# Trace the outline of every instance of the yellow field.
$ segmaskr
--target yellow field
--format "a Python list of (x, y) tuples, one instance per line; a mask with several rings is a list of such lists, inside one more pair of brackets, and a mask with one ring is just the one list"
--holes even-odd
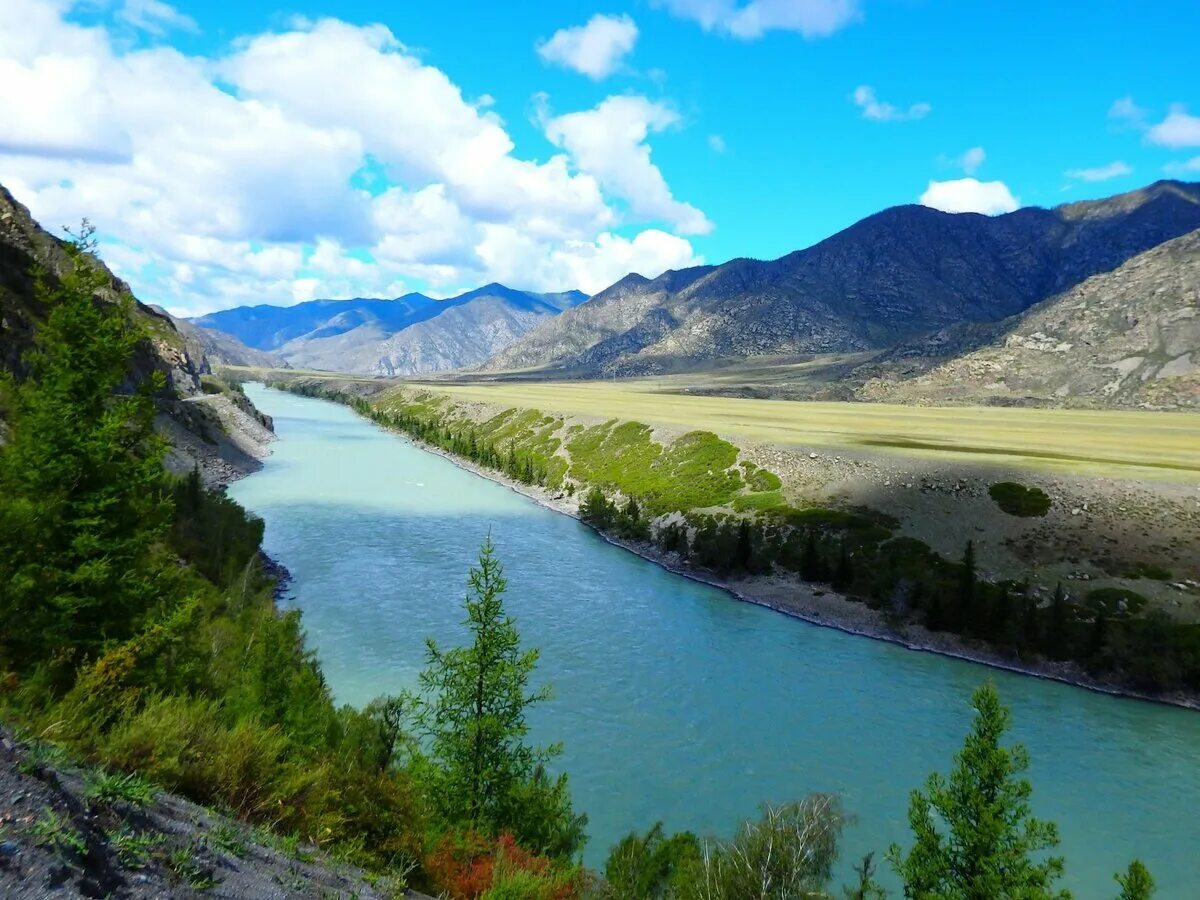
[[(617, 381), (565, 382), (394, 382), (399, 385), (443, 393), (463, 400), (573, 415), (632, 420), (671, 428), (707, 430), (745, 442), (879, 451), (947, 460), (1002, 464), (1089, 475), (1148, 478), (1200, 484), (1200, 416), (1193, 413), (981, 407), (919, 407), (888, 404), (751, 399), (687, 394), (687, 379), (667, 377)], [(309, 375), (334, 380), (377, 382), (382, 379), (316, 372), (228, 367), (248, 377)]]
[(877, 404), (746, 399), (663, 393), (652, 379), (626, 382), (421, 384), (425, 388), (461, 399), (568, 414), (629, 419), (662, 426), (706, 430), (755, 442), (866, 449), (983, 462), (991, 461), (1090, 474), (1164, 478), (1200, 482), (1200, 416), (1186, 413), (963, 407), (930, 408)]

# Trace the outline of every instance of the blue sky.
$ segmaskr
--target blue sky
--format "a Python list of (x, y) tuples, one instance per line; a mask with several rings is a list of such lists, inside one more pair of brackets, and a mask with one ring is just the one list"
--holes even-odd
[(104, 255), (144, 299), (186, 313), (251, 302), (290, 303), (316, 296), (394, 295), (413, 288), (446, 295), (493, 279), (531, 289), (599, 288), (633, 269), (644, 273), (742, 255), (771, 258), (808, 245), (883, 207), (913, 202), (984, 213), (1117, 193), (1166, 177), (1200, 180), (1200, 81), (1189, 75), (1200, 18), (1196, 2), (995, 3), (960, 0), (635, 0), (625, 3), (535, 3), (224, 0), (167, 4), (159, 0), (3, 0), (0, 11), (0, 105), (0, 179), (50, 225), (90, 215), (102, 230)]

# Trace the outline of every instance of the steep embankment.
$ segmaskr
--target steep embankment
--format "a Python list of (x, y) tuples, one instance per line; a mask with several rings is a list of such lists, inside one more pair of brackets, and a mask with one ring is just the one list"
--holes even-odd
[(1161, 181), (1145, 189), (1105, 200), (1067, 205), (1051, 210), (1028, 208), (1003, 216), (951, 215), (915, 205), (880, 212), (810, 248), (767, 262), (749, 259), (667, 273), (652, 280), (632, 274), (577, 308), (547, 323), (489, 361), (487, 370), (536, 369), (546, 373), (591, 377), (608, 374), (651, 374), (693, 368), (719, 360), (779, 354), (823, 354), (887, 348), (903, 340), (966, 322), (992, 322), (1008, 317), (1164, 242), (1200, 227), (1200, 185)]
[[(148, 334), (130, 368), (129, 385), (141, 383), (153, 372), (162, 372), (167, 387), (156, 397), (158, 427), (174, 444), (168, 461), (171, 468), (181, 473), (199, 467), (209, 483), (224, 482), (256, 470), (272, 436), (271, 421), (235, 392), (205, 393), (201, 378), (211, 369), (202, 349), (190, 343), (167, 314), (134, 300), (131, 313)], [(61, 241), (42, 229), (25, 208), (0, 185), (0, 368), (22, 378), (28, 370), (25, 357), (34, 345), (35, 332), (50, 311), (36, 288), (38, 271), (52, 285), (71, 263)], [(96, 301), (109, 303), (132, 296), (129, 287), (100, 264), (107, 281)]]
[(365, 382), (295, 379), (284, 384), (294, 391), (351, 402), (358, 410), (557, 510), (578, 516), (618, 542), (683, 574), (726, 586), (744, 599), (845, 630), (1079, 683), (1191, 703), (1200, 687), (1194, 622), (1200, 619), (1200, 517), (1189, 487), (1064, 475), (986, 464), (931, 462), (926, 458), (837, 449), (735, 444), (713, 433), (649, 427), (637, 422), (557, 415), (460, 400), (442, 392)]

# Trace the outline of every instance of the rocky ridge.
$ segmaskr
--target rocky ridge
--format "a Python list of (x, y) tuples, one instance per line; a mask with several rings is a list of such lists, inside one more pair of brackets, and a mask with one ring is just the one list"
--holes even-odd
[(945, 213), (919, 206), (901, 206), (878, 213), (810, 248), (770, 261), (738, 259), (722, 265), (668, 272), (653, 280), (631, 274), (582, 305), (544, 324), (486, 363), (486, 371), (532, 370), (551, 377), (656, 374), (690, 369), (720, 359), (880, 350), (948, 327), (1003, 320), (1164, 242), (1200, 227), (1200, 185), (1166, 181), (1118, 197), (1071, 204), (1053, 209), (1028, 208), (997, 217)]

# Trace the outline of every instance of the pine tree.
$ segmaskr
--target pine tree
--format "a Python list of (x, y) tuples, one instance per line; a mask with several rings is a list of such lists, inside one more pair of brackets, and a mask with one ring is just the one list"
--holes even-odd
[(959, 630), (963, 633), (975, 633), (978, 628), (976, 604), (976, 588), (977, 584), (976, 557), (973, 540), (967, 540), (961, 563), (957, 601), (959, 617)]
[(572, 814), (564, 776), (550, 780), (543, 765), (562, 751), (560, 747), (537, 748), (527, 744), (527, 709), (549, 698), (548, 688), (530, 691), (530, 683), (539, 655), (536, 649), (522, 650), (515, 622), (505, 611), (503, 597), (508, 585), (489, 535), (481, 549), (477, 566), (471, 569), (465, 605), (472, 644), (444, 651), (432, 639), (427, 642), (427, 668), (419, 675), (424, 698), (419, 720), (427, 738), (431, 763), (430, 792), (446, 822), (496, 835), (509, 830), (533, 850), (553, 849), (569, 854), (582, 839), (582, 820)]
[(1124, 874), (1117, 874), (1114, 878), (1122, 888), (1118, 900), (1151, 900), (1155, 892), (1155, 885), (1154, 881), (1145, 865), (1139, 860), (1134, 859)]
[(851, 586), (854, 576), (853, 567), (847, 549), (845, 539), (840, 544), (838, 561), (834, 576), (833, 587), (838, 590), (845, 590)]
[(1054, 887), (1063, 870), (1062, 858), (1043, 854), (1059, 844), (1056, 825), (1033, 818), (1030, 808), (1031, 784), (1020, 775), (1028, 768), (1028, 758), (1023, 746), (1003, 747), (999, 744), (1010, 723), (1010, 716), (991, 684), (980, 687), (971, 700), (977, 716), (948, 778), (931, 774), (923, 791), (912, 792), (908, 819), (916, 841), (906, 854), (895, 844), (886, 855), (902, 881), (906, 898), (940, 897), (967, 900), (1067, 898), (1069, 894)]
[(131, 360), (145, 335), (135, 320), (132, 300), (127, 296), (105, 302), (97, 296), (112, 283), (93, 257), (90, 225), (67, 246), (68, 264), (59, 280), (38, 272), (35, 289), (39, 302), (50, 311), (28, 360), (30, 376), (20, 384), (7, 375), (0, 383), (9, 423), (9, 440), (0, 450), (0, 622), (0, 662), (20, 670), (45, 657), (47, 648), (93, 652), (110, 640), (125, 640), (136, 632), (151, 608), (164, 600), (156, 554), (171, 524), (171, 496), (162, 467), (166, 444), (155, 432), (153, 394), (165, 384), (160, 372), (147, 377), (132, 394), (116, 395), (129, 378)]
[(806, 533), (804, 548), (801, 558), (801, 576), (805, 581), (816, 582), (823, 580), (824, 568), (817, 542), (816, 530), (809, 528)]
[(599, 487), (592, 487), (580, 506), (580, 518), (586, 523), (600, 530), (606, 530), (612, 525), (613, 517), (613, 507)]
[(1061, 581), (1056, 587), (1051, 603), (1045, 641), (1047, 655), (1052, 659), (1059, 660), (1067, 658), (1068, 652), (1069, 637), (1067, 631), (1067, 620), (1066, 597)]

